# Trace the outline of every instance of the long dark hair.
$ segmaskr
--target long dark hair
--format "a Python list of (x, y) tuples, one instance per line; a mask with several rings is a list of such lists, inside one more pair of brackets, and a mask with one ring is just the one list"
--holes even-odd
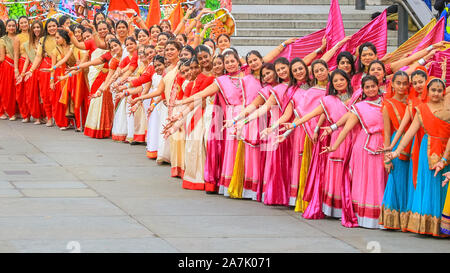
[[(18, 32), (18, 24), (15, 19), (8, 19), (5, 24), (5, 28), (7, 26), (9, 22), (14, 22), (16, 26), (16, 29), (15, 34), (19, 33)], [(7, 32), (6, 33), (7, 35)]]
[[(361, 81), (361, 87), (364, 91), (364, 87), (367, 81), (373, 81), (378, 87), (379, 83), (378, 80), (375, 76), (371, 75), (367, 75), (363, 77)], [(367, 97), (363, 91), (362, 98), (363, 100), (367, 98)], [(378, 92), (380, 95), (380, 90)]]
[[(290, 64), (287, 58), (283, 57), (279, 57), (281, 58), (276, 59), (274, 63), (274, 67), (276, 67), (277, 64), (283, 64), (288, 66), (289, 68), (289, 64)], [(276, 73), (278, 80), (279, 83), (283, 82), (282, 81), (281, 77), (280, 79), (279, 77), (277, 73)], [(288, 73), (289, 77), (291, 76)]]
[(351, 96), (353, 93), (353, 89), (351, 85), (351, 81), (348, 75), (345, 71), (340, 69), (337, 69), (333, 71), (330, 77), (330, 82), (328, 90), (328, 95), (331, 95), (336, 96), (340, 93), (335, 89), (333, 82), (333, 80), (336, 75), (340, 75), (344, 77), (346, 79), (347, 83), (347, 94)]
[(41, 52), (45, 52), (45, 43), (47, 38), (49, 34), (48, 31), (48, 27), (49, 23), (54, 22), (57, 26), (58, 28), (59, 26), (58, 21), (56, 19), (52, 18), (51, 18), (49, 19), (48, 19), (45, 25), (44, 32), (44, 39), (42, 45), (42, 49), (43, 51)]
[(57, 29), (57, 33), (65, 40), (68, 45), (70, 45), (71, 41), (70, 42), (70, 37), (67, 31), (63, 29)]
[[(375, 64), (377, 64), (381, 65), (382, 68), (384, 73), (383, 82), (384, 84), (386, 81), (386, 70), (385, 66), (383, 62), (379, 60), (375, 60), (371, 62), (368, 67), (368, 75), (370, 72), (371, 67)], [(378, 83), (381, 84), (383, 83)]]
[[(37, 38), (38, 40), (43, 36), (45, 32), (44, 27), (41, 21), (42, 20), (35, 20), (31, 23), (30, 27), (29, 36), (29, 48), (31, 48), (35, 45), (36, 41)], [(40, 27), (40, 32), (39, 37), (35, 37), (34, 31), (33, 30), (33, 26), (36, 25), (37, 23)]]
[(2, 21), (4, 20), (0, 20), (0, 38), (6, 35), (6, 26), (4, 22)]
[(366, 42), (366, 43), (361, 44), (359, 48), (358, 49), (358, 57), (359, 55), (358, 62), (358, 72), (364, 72), (364, 67), (361, 61), (361, 55), (364, 49), (366, 48), (370, 49), (375, 53), (373, 54), (377, 55), (377, 49), (374, 44), (370, 42)]
[[(103, 17), (106, 21), (107, 16), (104, 14), (100, 12), (98, 12), (94, 15), (93, 24), (94, 26), (97, 30), (97, 21), (96, 23), (97, 16), (102, 15), (103, 15)], [(104, 21), (103, 19), (102, 21)]]
[(294, 76), (293, 77), (292, 66), (297, 63), (301, 63), (305, 70), (305, 82), (309, 85), (311, 85), (311, 80), (310, 78), (308, 66), (306, 64), (301, 58), (295, 57), (297, 58), (292, 59), (292, 60), (289, 67), (290, 77), (290, 82), (289, 86), (291, 87), (297, 85), (298, 83)]
[(268, 69), (273, 71), (275, 75), (275, 81), (277, 82), (279, 81), (278, 77), (276, 73), (274, 64), (270, 63), (264, 63), (261, 68), (260, 71), (260, 82), (261, 86), (264, 86), (263, 77), (264, 79), (263, 74), (262, 75), (264, 69)]
[(342, 52), (338, 54), (337, 58), (337, 62), (339, 65), (339, 62), (343, 59), (341, 58), (345, 58), (349, 60), (351, 68), (351, 71), (349, 76), (353, 76), (355, 73), (355, 64), (353, 55), (350, 52), (346, 51), (342, 51)]
[[(316, 59), (318, 60), (314, 60), (311, 65), (312, 76), (311, 85), (313, 86), (317, 84), (318, 82), (317, 78), (315, 76), (314, 71), (314, 67), (319, 64), (324, 66), (328, 71), (329, 69), (328, 65), (324, 60), (320, 59)], [(328, 74), (328, 76), (328, 81), (330, 78)]]

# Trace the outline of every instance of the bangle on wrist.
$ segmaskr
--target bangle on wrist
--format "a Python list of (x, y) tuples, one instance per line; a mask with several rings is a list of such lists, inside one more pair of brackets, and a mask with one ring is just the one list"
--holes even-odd
[(279, 125), (275, 123), (275, 125), (274, 123), (271, 127), (272, 130), (276, 130), (274, 129), (278, 128)]
[(293, 128), (296, 128), (297, 126), (298, 125), (294, 122), (292, 122)]
[(323, 49), (319, 48), (315, 50), (315, 53), (319, 54), (320, 52), (321, 54), (322, 50)]
[(442, 162), (446, 163), (449, 161), (444, 157), (442, 157), (441, 160)]
[(424, 66), (426, 62), (424, 58), (421, 58), (418, 62), (419, 64), (423, 66), (423, 64)]
[(427, 47), (427, 51), (430, 51), (434, 49), (433, 45), (429, 45), (431, 46)]
[(320, 131), (320, 127), (318, 126), (316, 126), (314, 130), (314, 133), (318, 133)]
[(333, 130), (331, 131), (336, 131), (338, 128), (337, 124), (333, 124), (329, 127)]
[(292, 130), (287, 130), (284, 134), (283, 132), (283, 136), (286, 138), (290, 135), (291, 131)]

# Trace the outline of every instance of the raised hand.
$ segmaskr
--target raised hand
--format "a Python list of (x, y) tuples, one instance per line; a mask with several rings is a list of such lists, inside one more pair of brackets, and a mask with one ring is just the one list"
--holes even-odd
[(392, 152), (390, 152), (385, 154), (385, 163), (390, 163), (390, 161), (391, 161), (399, 156), (399, 153), (396, 151)]
[(28, 72), (30, 71), (26, 72), (24, 76), (24, 80), (25, 82), (29, 80), (28, 79), (32, 76), (32, 72)]
[(326, 153), (330, 153), (336, 151), (336, 148), (335, 148), (331, 146), (325, 146), (327, 147), (322, 147), (322, 151), (318, 154), (320, 155)]
[(273, 128), (270, 127), (266, 128), (260, 132), (260, 138), (262, 139), (264, 138), (271, 133), (272, 133), (272, 129)]
[(331, 135), (332, 131), (331, 127), (327, 126), (325, 127), (321, 127), (319, 128), (323, 130), (323, 131), (320, 137), (320, 141), (323, 141), (327, 136)]
[(442, 183), (442, 187), (443, 187), (449, 182), (450, 178), (450, 172), (447, 172), (442, 175), (445, 177), (445, 178), (443, 182)]

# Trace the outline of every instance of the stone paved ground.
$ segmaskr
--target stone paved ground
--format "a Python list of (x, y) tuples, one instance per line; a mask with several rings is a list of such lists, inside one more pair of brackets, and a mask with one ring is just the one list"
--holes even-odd
[(69, 252), (73, 245), (79, 245), (81, 252), (367, 252), (368, 242), (377, 241), (382, 252), (450, 252), (449, 241), (404, 233), (356, 228), (350, 229), (343, 228), (338, 220), (332, 219), (309, 221), (303, 219), (291, 209), (280, 207), (270, 207), (253, 201), (233, 200), (217, 195), (208, 195), (203, 192), (183, 190), (179, 179), (170, 178), (168, 165), (160, 166), (145, 157), (145, 147), (118, 143), (108, 140), (98, 140), (89, 138), (72, 130), (63, 132), (55, 127), (51, 128), (8, 121), (0, 121), (0, 252)]

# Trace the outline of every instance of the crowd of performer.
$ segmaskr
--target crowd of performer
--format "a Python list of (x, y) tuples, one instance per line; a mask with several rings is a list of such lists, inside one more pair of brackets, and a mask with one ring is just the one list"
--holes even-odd
[(394, 62), (378, 59), (376, 46), (369, 42), (359, 45), (354, 56), (348, 51), (339, 52), (336, 68), (330, 72), (329, 61), (348, 37), (325, 53), (327, 42), (324, 38), (321, 46), (303, 58), (287, 59), (278, 55), (297, 38), (288, 39), (265, 56), (254, 50), (241, 57), (233, 47), (231, 38), (224, 33), (215, 39), (204, 39), (205, 32), (215, 24), (202, 25), (199, 18), (209, 12), (206, 8), (193, 19), (188, 19), (193, 11), (188, 9), (179, 26), (171, 26), (169, 21), (148, 27), (138, 15), (134, 15), (127, 21), (115, 21), (98, 12), (92, 21), (85, 19), (75, 25), (68, 16), (32, 22), (25, 17), (0, 23), (0, 120), (15, 120), (20, 117), (24, 123), (44, 124), (48, 127), (56, 126), (61, 130), (73, 129), (89, 137), (107, 139), (122, 143), (146, 145), (145, 155), (159, 164), (171, 164), (171, 177), (181, 177), (183, 189), (204, 191), (232, 198), (251, 199), (264, 204), (291, 207), (305, 219), (337, 218), (347, 228), (391, 229), (442, 237), (450, 234), (450, 195), (448, 190), (450, 149), (450, 103), (445, 80), (446, 60), (440, 60), (444, 76), (439, 78), (429, 75), (428, 67), (433, 56), (447, 46), (446, 42), (439, 42)]

